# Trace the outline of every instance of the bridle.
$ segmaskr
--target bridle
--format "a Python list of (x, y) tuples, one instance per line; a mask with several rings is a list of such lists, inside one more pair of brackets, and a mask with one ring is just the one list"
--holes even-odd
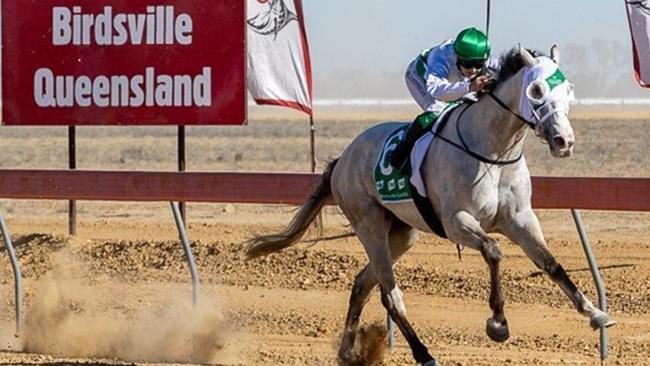
[[(508, 160), (491, 159), (471, 150), (465, 141), (460, 130), (460, 123), (462, 115), (474, 104), (466, 104), (465, 108), (460, 113), (456, 120), (456, 132), (462, 145), (448, 139), (436, 132), (433, 132), (434, 136), (461, 150), (476, 159), (482, 162), (493, 165), (500, 165), (498, 166), (514, 164), (523, 158), (523, 151), (517, 158)], [(491, 92), (485, 93), (490, 96), (498, 105), (512, 114), (529, 127), (535, 130), (535, 125), (525, 119), (519, 114), (514, 111), (509, 107), (495, 95)], [(507, 154), (510, 151), (522, 140), (525, 135), (525, 133), (516, 139), (513, 145), (506, 150), (503, 155)]]
[[(544, 122), (550, 117), (556, 113), (563, 111), (568, 111), (568, 106), (551, 100), (548, 95), (555, 87), (564, 83), (567, 80), (556, 65), (555, 71), (544, 79), (547, 89), (545, 99), (535, 100), (528, 96), (528, 89), (526, 89), (526, 97), (528, 99), (532, 121), (513, 110), (493, 93), (493, 88), (485, 92), (499, 106), (513, 115), (526, 126), (530, 127), (539, 138), (548, 141), (544, 131)], [(526, 135), (525, 130), (521, 135), (517, 137), (513, 145), (506, 149), (502, 155), (496, 159), (491, 159), (476, 152), (471, 150), (465, 141), (460, 130), (460, 125), (463, 114), (472, 106), (469, 103), (460, 113), (456, 119), (456, 132), (461, 143), (461, 145), (444, 137), (438, 133), (434, 133), (435, 136), (457, 148), (463, 151), (474, 158), (482, 162), (494, 165), (507, 165), (517, 163), (523, 156), (523, 150), (517, 158), (508, 160), (499, 160), (505, 155), (509, 153), (523, 138)], [(483, 74), (489, 71), (484, 65), (479, 74)], [(523, 114), (528, 116), (525, 109)], [(570, 89), (568, 93), (572, 96)]]
[(501, 107), (509, 112), (519, 119), (522, 122), (526, 125), (534, 130), (535, 130), (536, 126), (535, 124), (529, 121), (524, 118), (519, 114), (514, 111), (490, 91), (491, 92), (485, 93), (489, 96)]

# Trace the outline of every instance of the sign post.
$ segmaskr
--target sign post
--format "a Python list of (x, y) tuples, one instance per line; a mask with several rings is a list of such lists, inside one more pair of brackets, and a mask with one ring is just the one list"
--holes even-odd
[[(245, 3), (240, 0), (100, 0), (91, 2), (70, 0), (5, 0), (1, 4), (1, 124), (18, 126), (69, 126), (69, 169), (76, 169), (75, 125), (178, 125), (183, 146), (179, 146), (179, 169), (184, 171), (184, 125), (243, 125), (246, 121), (246, 70)], [(171, 205), (189, 262), (194, 286), (194, 303), (198, 302), (198, 277), (177, 205)], [(71, 199), (69, 206), (69, 232), (74, 235), (76, 228), (76, 203)], [(17, 313), (18, 323), (22, 314)], [(7, 232), (2, 224), (3, 235)]]
[[(239, 0), (213, 2), (206, 0), (113, 0), (80, 3), (73, 0), (10, 0), (2, 2), (2, 123), (6, 125), (54, 125), (69, 126), (69, 169), (75, 169), (75, 125), (179, 125), (179, 144), (184, 144), (184, 125), (240, 125), (246, 122), (246, 71), (245, 4)], [(74, 236), (76, 230), (76, 202), (69, 201), (69, 233)], [(179, 170), (184, 170), (184, 146), (179, 146)]]

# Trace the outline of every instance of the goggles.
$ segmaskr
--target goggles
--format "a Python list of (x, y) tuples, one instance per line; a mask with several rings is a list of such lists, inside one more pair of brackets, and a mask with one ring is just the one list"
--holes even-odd
[(458, 59), (458, 65), (466, 69), (470, 69), (472, 68), (479, 69), (483, 67), (485, 63), (485, 60), (468, 60)]

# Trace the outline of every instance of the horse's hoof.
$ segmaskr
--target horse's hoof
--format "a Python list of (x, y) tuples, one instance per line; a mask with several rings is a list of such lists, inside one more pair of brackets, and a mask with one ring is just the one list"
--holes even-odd
[(616, 321), (613, 319), (606, 313), (598, 309), (595, 314), (590, 318), (590, 325), (592, 329), (597, 330), (601, 328), (606, 328), (615, 325)]
[(433, 360), (428, 361), (423, 364), (420, 365), (422, 366), (441, 366), (435, 359), (431, 359)]
[(357, 360), (356, 354), (351, 350), (341, 353), (339, 353), (337, 361), (339, 366), (347, 366), (358, 365), (359, 363)]
[(496, 342), (505, 342), (510, 337), (508, 325), (506, 320), (503, 322), (498, 322), (493, 318), (488, 318), (486, 324), (486, 332), (489, 338)]

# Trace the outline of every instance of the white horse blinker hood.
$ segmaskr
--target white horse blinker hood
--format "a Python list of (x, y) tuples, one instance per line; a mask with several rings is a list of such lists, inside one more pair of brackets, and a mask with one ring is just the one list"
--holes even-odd
[(525, 69), (522, 81), (522, 91), (525, 95), (522, 95), (520, 108), (522, 117), (532, 124), (537, 126), (555, 113), (563, 113), (568, 114), (569, 108), (569, 104), (575, 100), (573, 89), (573, 85), (568, 81), (555, 62), (547, 57), (537, 57), (536, 64)]

